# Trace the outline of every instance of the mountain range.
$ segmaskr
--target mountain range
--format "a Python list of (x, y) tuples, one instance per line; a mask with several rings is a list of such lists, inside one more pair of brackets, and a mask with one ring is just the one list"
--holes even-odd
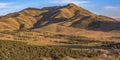
[(27, 8), (21, 11), (8, 14), (4, 16), (0, 16), (0, 30), (20, 30), (24, 29), (26, 30), (37, 29), (41, 29), (45, 27), (51, 27), (51, 30), (53, 26), (57, 26), (56, 28), (56, 29), (60, 29), (59, 28), (58, 26), (71, 28), (71, 27), (74, 28), (82, 29), (93, 30), (107, 31), (116, 30), (120, 30), (120, 22), (112, 18), (100, 15), (95, 14), (87, 10), (72, 3), (71, 3), (69, 4), (68, 4), (64, 6), (59, 6), (45, 7), (41, 9), (35, 8)]

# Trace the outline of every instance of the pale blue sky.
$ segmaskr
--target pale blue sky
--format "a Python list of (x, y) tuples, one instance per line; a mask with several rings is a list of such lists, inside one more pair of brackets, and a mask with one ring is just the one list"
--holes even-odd
[(120, 18), (120, 10), (119, 12), (120, 8), (120, 1), (118, 0), (0, 0), (0, 15), (4, 15), (10, 13), (19, 11), (29, 7), (40, 8), (50, 6), (57, 6), (61, 5), (61, 6), (65, 5), (69, 3), (74, 3), (84, 8), (93, 12), (94, 13), (98, 14), (112, 17), (116, 18)]

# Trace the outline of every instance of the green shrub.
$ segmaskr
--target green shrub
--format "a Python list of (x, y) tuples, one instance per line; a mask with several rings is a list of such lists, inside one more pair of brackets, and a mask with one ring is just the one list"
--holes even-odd
[(91, 50), (81, 50), (83, 49), (79, 50), (73, 50), (69, 48), (54, 46), (41, 46), (27, 45), (27, 43), (14, 41), (15, 42), (11, 41), (4, 41), (0, 40), (0, 56), (2, 60), (39, 60), (43, 57), (51, 57), (56, 60), (59, 60), (63, 58), (64, 57), (69, 56), (75, 58), (86, 57), (90, 57), (99, 56), (101, 54), (103, 53), (101, 51)]

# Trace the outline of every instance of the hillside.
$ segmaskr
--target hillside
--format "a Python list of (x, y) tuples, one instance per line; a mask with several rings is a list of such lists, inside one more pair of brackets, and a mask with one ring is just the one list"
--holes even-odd
[(62, 28), (66, 27), (69, 28), (73, 27), (71, 28), (76, 28), (92, 30), (101, 30), (105, 31), (114, 30), (120, 30), (120, 22), (116, 21), (116, 20), (109, 17), (98, 15), (95, 14), (91, 12), (72, 3), (71, 3), (65, 6), (60, 6), (46, 7), (41, 9), (33, 8), (28, 8), (18, 12), (7, 14), (9, 15), (1, 16), (0, 19), (0, 30), (4, 30), (5, 29), (10, 30), (14, 30), (29, 29), (27, 30), (32, 29), (40, 29), (44, 28), (45, 30), (50, 28), (51, 27), (58, 27), (53, 30), (56, 30), (60, 28), (57, 26), (61, 26)]
[(27, 8), (21, 11), (8, 14), (4, 16), (0, 16), (0, 60), (120, 60), (120, 21), (118, 21), (112, 18), (105, 16), (95, 14), (87, 10), (72, 3), (71, 3), (64, 6), (59, 6), (45, 7), (40, 9), (38, 8)]

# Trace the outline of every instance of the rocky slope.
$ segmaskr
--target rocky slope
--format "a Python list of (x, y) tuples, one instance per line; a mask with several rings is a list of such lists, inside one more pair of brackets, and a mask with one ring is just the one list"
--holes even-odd
[[(12, 30), (29, 29), (38, 29), (38, 28), (40, 29), (47, 26), (47, 27), (51, 26), (50, 27), (54, 25), (55, 26), (71, 27), (75, 28), (79, 28), (93, 30), (101, 30), (105, 31), (114, 30), (120, 30), (120, 22), (116, 21), (116, 20), (105, 16), (97, 15), (93, 13), (88, 11), (88, 10), (82, 8), (72, 3), (69, 4), (65, 6), (60, 6), (46, 7), (41, 9), (33, 8), (28, 8), (23, 10), (19, 12), (11, 13), (7, 15), (3, 16), (0, 17), (0, 29), (3, 30), (5, 29)], [(58, 29), (57, 27), (56, 29)]]

